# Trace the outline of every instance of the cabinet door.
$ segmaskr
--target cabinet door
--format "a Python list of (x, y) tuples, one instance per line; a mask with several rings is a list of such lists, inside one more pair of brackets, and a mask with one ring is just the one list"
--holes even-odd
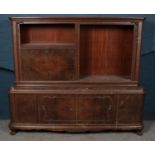
[(116, 98), (112, 95), (96, 96), (91, 95), (87, 96), (82, 95), (84, 96), (80, 96), (78, 100), (77, 118), (77, 119), (79, 123), (96, 123), (114, 123), (115, 121), (115, 102), (114, 98)]
[(33, 46), (32, 49), (22, 49), (21, 55), (22, 59), (21, 68), (22, 75), (21, 76), (22, 80), (39, 81), (61, 80), (73, 80), (75, 77), (75, 53), (74, 49), (69, 49), (71, 48), (65, 49), (55, 49), (51, 48), (39, 49), (35, 49)]
[(141, 123), (142, 119), (143, 107), (143, 95), (119, 95), (118, 104), (118, 123), (121, 124), (137, 124)]
[(75, 99), (74, 96), (64, 95), (66, 96), (60, 95), (55, 95), (57, 96), (51, 95), (41, 95), (43, 96), (39, 96), (38, 100), (39, 116), (39, 122), (42, 123), (74, 123), (76, 119)]
[(36, 97), (35, 95), (25, 94), (16, 94), (15, 96), (14, 105), (12, 107), (14, 108), (15, 112), (15, 119), (14, 119), (16, 123), (37, 123), (37, 110), (36, 101)]

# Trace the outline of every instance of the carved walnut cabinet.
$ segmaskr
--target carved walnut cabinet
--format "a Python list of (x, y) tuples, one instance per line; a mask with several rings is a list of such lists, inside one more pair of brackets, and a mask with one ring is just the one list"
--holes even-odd
[(141, 131), (143, 128), (143, 102), (144, 90), (139, 84), (139, 76), (140, 54), (143, 18), (119, 18), (69, 17), (11, 17), (13, 33), (14, 56), (15, 76), (15, 82), (9, 92), (11, 117), (10, 128), (13, 132), (20, 130), (42, 130), (55, 131), (78, 132), (93, 132), (109, 130), (125, 130)]

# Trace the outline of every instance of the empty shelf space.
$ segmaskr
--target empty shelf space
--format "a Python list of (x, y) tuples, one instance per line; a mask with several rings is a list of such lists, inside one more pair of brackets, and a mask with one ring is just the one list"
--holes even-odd
[(75, 41), (75, 29), (74, 24), (21, 24), (20, 27), (20, 33), (21, 43), (32, 43), (36, 42), (40, 43), (44, 42), (51, 43), (62, 43), (60, 42), (69, 43), (74, 43)]
[(132, 59), (133, 39), (134, 34), (133, 31), (133, 26), (103, 25), (82, 25), (80, 31), (80, 74), (84, 76), (86, 75), (91, 76), (99, 75), (103, 75), (130, 76), (131, 74)]

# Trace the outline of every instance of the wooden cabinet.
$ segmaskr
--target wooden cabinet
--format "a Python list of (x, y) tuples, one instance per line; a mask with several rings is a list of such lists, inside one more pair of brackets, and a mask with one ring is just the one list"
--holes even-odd
[(40, 130), (78, 132), (93, 131), (116, 130), (135, 130), (139, 131), (143, 129), (143, 102), (144, 90), (139, 84), (139, 76), (140, 54), (143, 18), (119, 18), (69, 17), (30, 17), (12, 17), (11, 20), (13, 32), (14, 55), (15, 73), (15, 82), (9, 92), (11, 117), (10, 128), (12, 131), (21, 130)]

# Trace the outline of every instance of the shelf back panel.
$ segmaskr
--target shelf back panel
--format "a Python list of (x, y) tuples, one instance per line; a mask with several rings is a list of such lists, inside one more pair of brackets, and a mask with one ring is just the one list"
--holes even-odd
[(21, 44), (30, 43), (74, 43), (75, 41), (75, 31), (74, 24), (21, 24), (20, 31)]
[(132, 55), (133, 47), (133, 40), (134, 36), (133, 35), (134, 30), (133, 26), (113, 25), (81, 25), (80, 34), (80, 71), (81, 77), (95, 75), (107, 75), (130, 76), (131, 72)]

